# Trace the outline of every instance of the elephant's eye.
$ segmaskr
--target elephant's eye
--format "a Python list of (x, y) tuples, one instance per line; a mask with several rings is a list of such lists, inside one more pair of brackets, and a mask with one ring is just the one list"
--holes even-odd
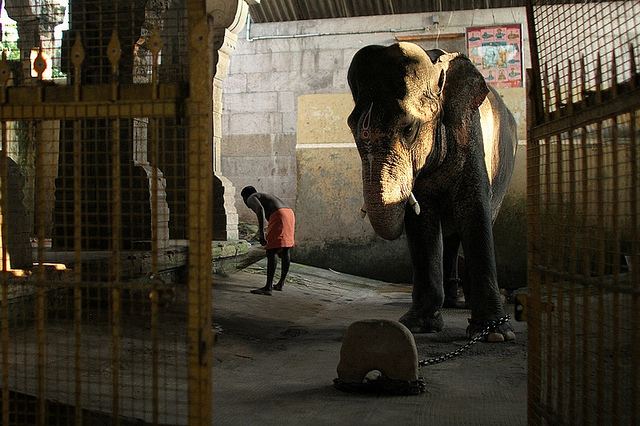
[(403, 132), (403, 139), (407, 142), (412, 142), (415, 137), (416, 133), (418, 129), (418, 126), (414, 124), (409, 124), (404, 127)]

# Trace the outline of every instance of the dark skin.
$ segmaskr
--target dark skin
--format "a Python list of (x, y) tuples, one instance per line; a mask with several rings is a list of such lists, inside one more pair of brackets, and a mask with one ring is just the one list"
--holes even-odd
[[(267, 261), (267, 281), (265, 287), (250, 291), (255, 294), (271, 295), (273, 290), (282, 291), (284, 284), (290, 265), (290, 247), (266, 249)], [(259, 223), (258, 236), (261, 245), (265, 246), (267, 243), (265, 236), (265, 225), (273, 213), (277, 210), (283, 208), (288, 208), (288, 205), (278, 198), (272, 195), (258, 192), (254, 192), (250, 194), (243, 194), (243, 198), (245, 205), (255, 212)], [(280, 279), (276, 285), (272, 284), (274, 279), (278, 255), (282, 261)]]

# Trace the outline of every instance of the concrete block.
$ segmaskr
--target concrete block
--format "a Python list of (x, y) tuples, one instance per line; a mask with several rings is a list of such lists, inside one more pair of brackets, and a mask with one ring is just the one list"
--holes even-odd
[[(491, 13), (493, 20), (494, 25), (511, 24), (521, 22), (526, 22), (526, 11), (525, 6), (517, 9), (513, 8), (503, 8), (491, 9)], [(523, 28), (523, 31), (526, 32), (526, 28)], [(521, 13), (517, 13), (518, 10)]]
[(339, 93), (341, 94), (311, 95), (303, 95), (298, 98), (298, 144), (337, 143), (353, 142), (353, 138), (346, 121), (353, 108), (353, 102), (351, 93)]
[(295, 157), (296, 153), (296, 133), (286, 133), (279, 135), (272, 135), (272, 144), (274, 155), (278, 156), (282, 155), (286, 155)]
[(245, 158), (249, 157), (268, 156), (272, 156), (272, 148), (271, 135), (263, 133), (249, 135), (225, 134), (222, 139), (221, 146), (224, 157), (238, 157)]
[(318, 50), (307, 50), (305, 49), (302, 53), (302, 71), (307, 73), (314, 72), (318, 70)]
[[(275, 130), (273, 125), (278, 123), (273, 123), (274, 117), (270, 114), (259, 114), (243, 113), (241, 114), (234, 114), (232, 118), (229, 122), (229, 134), (242, 135), (254, 135), (274, 132)], [(279, 134), (281, 127), (281, 120), (280, 122), (280, 128), (277, 129)]]
[(291, 90), (291, 73), (288, 71), (273, 71), (275, 72), (263, 73), (252, 73), (247, 75), (247, 92), (272, 92), (284, 90)]
[(275, 168), (272, 156), (266, 156), (264, 157), (244, 157), (240, 158), (235, 162), (236, 168), (237, 176), (254, 176), (254, 182), (260, 179), (265, 179), (269, 176), (273, 176)]
[(318, 52), (318, 69), (325, 70), (327, 69), (332, 70), (343, 68), (343, 55), (341, 50), (323, 50)]
[(347, 74), (349, 69), (345, 68), (336, 68), (333, 72), (333, 87), (337, 93), (341, 92), (345, 92), (350, 93), (350, 89), (348, 85)]
[(234, 61), (234, 70), (244, 73), (255, 73), (270, 72), (274, 70), (274, 65), (272, 62), (272, 53), (258, 53), (260, 54), (232, 56), (232, 64)]
[(302, 70), (304, 71), (293, 72), (289, 74), (290, 81), (288, 83), (288, 91), (293, 87), (298, 92), (302, 94), (311, 93), (325, 93), (332, 90), (333, 78), (333, 70), (324, 70), (312, 71)]
[(297, 129), (298, 118), (296, 113), (292, 111), (293, 112), (287, 112), (282, 114), (282, 129), (284, 133), (296, 133)]
[(275, 165), (276, 167), (274, 175), (277, 176), (284, 176), (289, 177), (296, 174), (296, 159), (295, 155), (288, 156), (279, 155), (275, 157)]
[[(227, 94), (239, 93), (245, 93), (247, 90), (247, 74), (237, 71), (234, 69), (229, 71), (229, 76), (223, 80), (221, 85), (225, 98)], [(233, 68), (233, 61), (232, 66)]]
[(293, 71), (302, 69), (302, 52), (297, 51), (293, 52), (276, 52), (272, 53), (272, 61), (274, 65), (274, 69), (285, 70)]
[(399, 380), (414, 381), (419, 379), (418, 355), (413, 335), (404, 325), (396, 321), (383, 319), (370, 319), (356, 322), (350, 325), (345, 334), (340, 351), (340, 361), (337, 367), (338, 378), (343, 382), (350, 383), (362, 383), (368, 373), (375, 370), (379, 371), (392, 380)]
[(244, 93), (230, 94), (224, 98), (224, 102), (223, 107), (225, 112), (232, 114), (239, 113), (253, 113), (277, 111), (278, 109), (278, 94), (275, 92), (264, 92), (260, 93)]
[(296, 97), (294, 92), (290, 91), (278, 92), (278, 110), (282, 112), (294, 112), (295, 114), (296, 108)]

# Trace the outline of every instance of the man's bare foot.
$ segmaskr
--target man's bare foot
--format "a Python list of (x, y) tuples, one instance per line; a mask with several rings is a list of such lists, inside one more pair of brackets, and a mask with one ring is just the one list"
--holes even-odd
[(282, 291), (283, 285), (284, 284), (276, 284), (275, 286), (274, 284), (273, 290), (280, 291)]
[(271, 296), (272, 295), (272, 291), (268, 289), (264, 288), (258, 288), (260, 289), (256, 289), (249, 291), (254, 294), (267, 295)]

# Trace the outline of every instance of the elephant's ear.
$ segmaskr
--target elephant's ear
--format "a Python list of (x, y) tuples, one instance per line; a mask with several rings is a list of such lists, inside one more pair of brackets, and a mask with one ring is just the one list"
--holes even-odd
[(428, 84), (429, 92), (428, 96), (435, 99), (440, 99), (442, 96), (444, 87), (446, 86), (448, 72), (451, 60), (458, 56), (460, 53), (447, 53), (439, 49), (437, 50), (431, 50), (426, 52), (433, 63), (433, 70), (428, 74), (431, 76)]
[(484, 100), (489, 92), (489, 90), (483, 76), (466, 56), (461, 54), (453, 56), (449, 55), (444, 55), (439, 58), (439, 62), (448, 62), (448, 67), (446, 73), (446, 80), (443, 93), (443, 105), (446, 116), (461, 118), (476, 110)]

